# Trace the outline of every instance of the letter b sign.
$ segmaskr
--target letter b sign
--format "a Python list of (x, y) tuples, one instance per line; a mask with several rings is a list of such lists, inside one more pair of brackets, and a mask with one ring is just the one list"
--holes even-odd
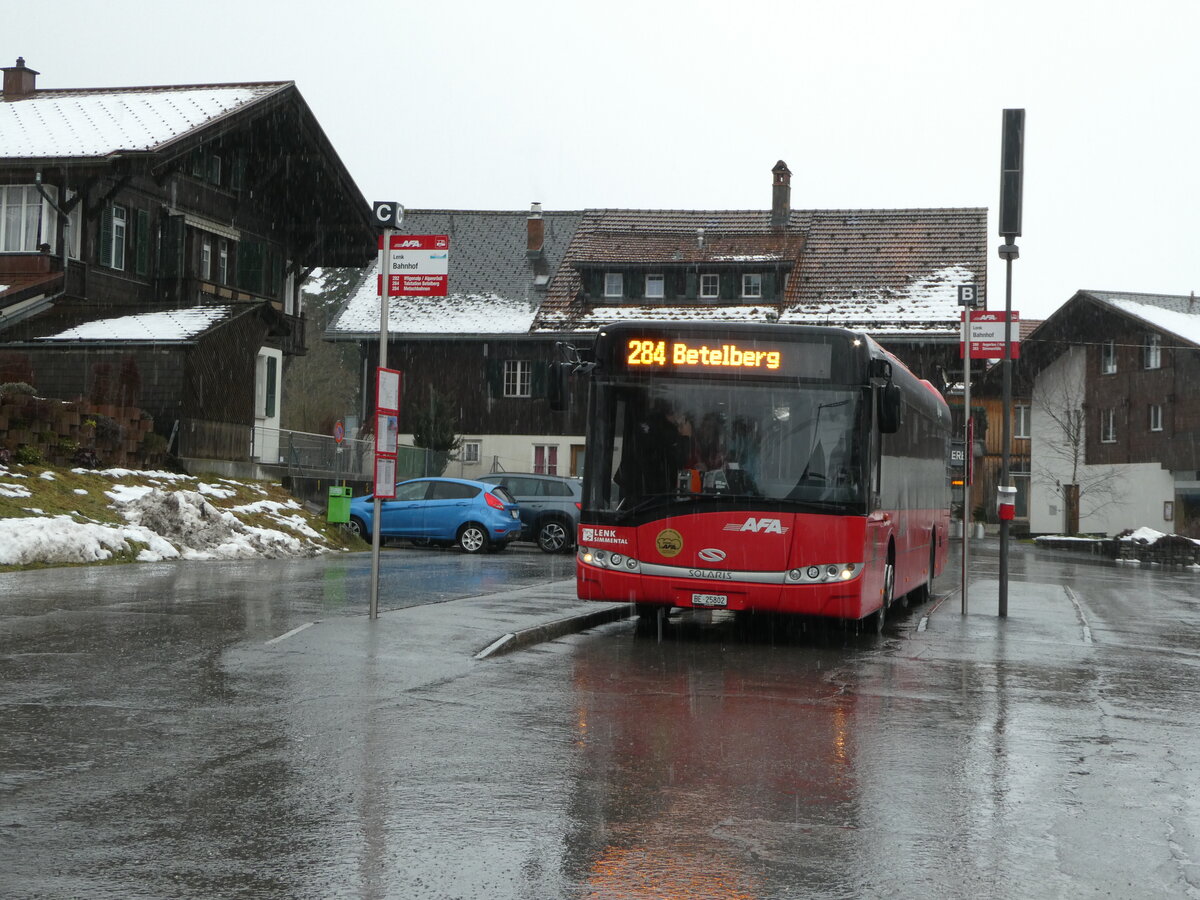
[(372, 215), (375, 225), (381, 229), (394, 228), (399, 228), (403, 220), (404, 212), (403, 206), (398, 203), (390, 201), (374, 202), (372, 206)]

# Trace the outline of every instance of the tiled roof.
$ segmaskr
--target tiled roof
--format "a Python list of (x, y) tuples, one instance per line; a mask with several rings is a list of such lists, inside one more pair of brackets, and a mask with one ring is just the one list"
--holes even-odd
[(986, 208), (958, 209), (844, 210), (792, 211), (785, 229), (772, 230), (769, 211), (697, 211), (587, 210), (534, 324), (534, 331), (590, 330), (634, 307), (585, 307), (579, 269), (595, 265), (637, 264), (761, 263), (790, 269), (786, 292), (778, 305), (738, 307), (697, 305), (637, 308), (653, 318), (718, 321), (745, 320), (834, 324), (863, 329), (878, 335), (924, 335), (943, 338), (957, 337), (960, 309), (957, 305), (957, 285), (972, 282), (983, 292), (986, 288)]
[[(558, 266), (582, 215), (578, 212), (544, 212), (544, 259), (537, 263), (527, 257), (527, 211), (406, 210), (402, 231), (414, 234), (448, 234), (450, 241), (448, 280), (450, 295), (444, 298), (410, 297), (390, 298), (388, 332), (399, 334), (446, 335), (528, 333), (550, 275)], [(333, 318), (325, 337), (332, 339), (358, 339), (379, 333), (377, 266), (371, 266), (359, 286)]]
[(121, 152), (155, 150), (177, 138), (293, 85), (291, 81), (266, 83), (88, 89), (37, 90), (28, 96), (0, 103), (0, 158), (23, 159), (94, 158)]
[(1167, 332), (1196, 346), (1200, 346), (1200, 302), (1192, 295), (1171, 295), (1081, 290), (1076, 296), (1085, 296), (1162, 331)]

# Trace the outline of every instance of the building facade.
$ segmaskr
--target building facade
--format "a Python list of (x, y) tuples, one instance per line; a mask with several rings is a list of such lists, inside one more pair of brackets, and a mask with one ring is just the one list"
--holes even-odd
[(39, 89), (36, 72), (19, 60), (4, 70), (4, 91), (0, 101), (0, 380), (28, 380), (41, 395), (143, 409), (179, 456), (273, 461), (279, 413), (282, 359), (306, 349), (305, 319), (297, 286), (316, 265), (366, 265), (375, 250), (368, 206), (292, 82), (128, 88)]
[(1200, 306), (1194, 296), (1146, 294), (1081, 290), (1033, 332), (1023, 357), (1032, 380), (1030, 528), (1036, 533), (1097, 533), (1110, 535), (1142, 527), (1200, 537), (1200, 401), (1192, 387), (1200, 377)]
[[(450, 298), (394, 298), (389, 301), (389, 364), (405, 370), (407, 409), (443, 389), (456, 398), (465, 449), (451, 465), (456, 474), (498, 470), (579, 473), (584, 458), (585, 396), (576, 388), (566, 413), (552, 413), (540, 390), (548, 366), (567, 352), (587, 352), (600, 326), (624, 319), (837, 325), (868, 332), (923, 377), (939, 382), (958, 357), (959, 313), (956, 288), (964, 283), (986, 286), (986, 209), (793, 210), (790, 169), (780, 160), (771, 171), (771, 207), (759, 210), (672, 210), (589, 209), (581, 212), (485, 213), (462, 211), (421, 211), (406, 214), (405, 229), (415, 233), (450, 233)], [(338, 314), (327, 333), (328, 339), (361, 341), (370, 367), (378, 357), (376, 271), (370, 270), (358, 295)]]

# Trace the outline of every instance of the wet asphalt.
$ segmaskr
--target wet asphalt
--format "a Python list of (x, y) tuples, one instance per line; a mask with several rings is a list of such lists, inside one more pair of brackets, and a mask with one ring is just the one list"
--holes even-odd
[[(0, 576), (0, 897), (597, 897), (1186, 897), (1200, 895), (1197, 726), (1200, 721), (1200, 573), (1142, 569), (1018, 547), (1012, 555), (1008, 619), (996, 618), (995, 541), (974, 544), (969, 615), (962, 616), (955, 560), (930, 603), (894, 612), (882, 636), (794, 620), (737, 621), (720, 613), (673, 616), (660, 639), (623, 620), (558, 637), (536, 629), (597, 609), (573, 600), (572, 560), (518, 547), (494, 556), (395, 549), (384, 554), (379, 621), (365, 618), (369, 556), (45, 570)], [(476, 657), (504, 635), (534, 635), (501, 655)]]

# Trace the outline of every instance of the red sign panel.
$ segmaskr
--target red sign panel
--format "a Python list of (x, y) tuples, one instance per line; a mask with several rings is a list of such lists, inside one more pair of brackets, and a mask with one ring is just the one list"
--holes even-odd
[[(1006, 331), (1011, 350), (1010, 359), (1018, 359), (1020, 343), (1019, 332), (1019, 312), (1012, 312), (1010, 321), (1005, 325), (1005, 312), (970, 311), (970, 359), (1003, 359), (1005, 354), (1004, 345)], [(960, 358), (963, 354), (963, 347), (960, 339)]]
[(449, 238), (445, 235), (392, 235), (388, 252), (383, 252), (383, 236), (378, 241), (383, 270), (377, 278), (377, 293), (382, 293), (385, 274), (387, 279), (387, 296), (446, 296), (448, 291), (448, 264)]

